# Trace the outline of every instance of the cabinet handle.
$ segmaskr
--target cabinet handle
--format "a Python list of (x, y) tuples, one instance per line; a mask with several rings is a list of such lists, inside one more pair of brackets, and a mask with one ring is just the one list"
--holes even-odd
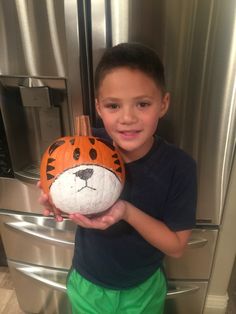
[[(18, 271), (26, 276), (55, 289), (66, 293), (66, 283), (68, 272), (67, 270), (63, 270), (55, 269), (55, 270), (44, 267), (37, 266), (33, 266), (13, 261), (9, 260), (8, 263), (10, 267)], [(185, 295), (190, 293), (197, 292), (200, 288), (196, 285), (175, 286), (171, 282), (171, 286), (172, 287), (168, 288), (167, 297), (168, 299), (177, 297), (180, 295)]]
[(169, 288), (167, 293), (167, 297), (169, 298), (173, 298), (183, 294), (185, 294), (183, 295), (198, 291), (200, 288), (198, 286), (194, 285), (189, 285), (187, 286), (177, 286), (173, 288)]
[(190, 238), (190, 240), (188, 242), (188, 247), (191, 248), (196, 248), (205, 246), (208, 242), (208, 239), (202, 238)]
[[(18, 232), (24, 233), (33, 237), (36, 237), (44, 240), (62, 245), (67, 245), (72, 247), (75, 243), (73, 241), (69, 241), (57, 238), (56, 236), (52, 236), (47, 234), (50, 230), (49, 228), (46, 228), (38, 225), (23, 221), (19, 221), (21, 222), (4, 222), (5, 226)], [(53, 228), (51, 232), (54, 232)]]
[[(56, 270), (51, 270), (46, 268), (35, 266), (31, 266), (19, 263), (13, 261), (9, 261), (9, 266), (14, 268), (14, 269), (22, 274), (43, 284), (56, 290), (63, 291), (61, 292), (66, 292), (66, 278), (67, 280), (68, 271)], [(59, 282), (60, 279), (62, 283)]]

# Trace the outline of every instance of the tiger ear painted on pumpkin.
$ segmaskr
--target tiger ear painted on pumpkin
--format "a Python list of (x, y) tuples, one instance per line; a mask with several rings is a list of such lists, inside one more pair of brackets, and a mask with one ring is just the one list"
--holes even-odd
[[(66, 212), (74, 212), (78, 211), (82, 213), (96, 213), (107, 209), (116, 201), (120, 194), (124, 184), (125, 178), (125, 171), (124, 164), (119, 153), (114, 146), (102, 139), (90, 136), (74, 136), (72, 137), (66, 137), (58, 139), (48, 148), (42, 158), (40, 171), (42, 188), (46, 193), (50, 193), (53, 201), (57, 207)], [(89, 177), (84, 174), (91, 174)]]

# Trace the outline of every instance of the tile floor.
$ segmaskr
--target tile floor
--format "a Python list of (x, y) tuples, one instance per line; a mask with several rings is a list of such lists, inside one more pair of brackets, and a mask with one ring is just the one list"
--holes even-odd
[(0, 267), (0, 313), (3, 314), (23, 314), (24, 312), (20, 309), (15, 293), (14, 287), (7, 267)]

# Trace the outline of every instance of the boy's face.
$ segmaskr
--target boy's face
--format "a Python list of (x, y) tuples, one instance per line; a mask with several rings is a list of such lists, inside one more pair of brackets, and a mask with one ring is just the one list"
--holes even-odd
[(167, 112), (169, 104), (169, 94), (163, 95), (160, 89), (152, 79), (144, 73), (138, 70), (121, 67), (112, 71), (107, 74), (101, 83), (98, 93), (98, 97), (96, 101), (96, 105), (97, 111), (103, 122), (106, 130), (112, 139), (117, 148), (121, 151), (125, 161), (131, 161), (142, 157), (149, 151), (153, 143), (153, 135), (156, 130), (159, 119)]

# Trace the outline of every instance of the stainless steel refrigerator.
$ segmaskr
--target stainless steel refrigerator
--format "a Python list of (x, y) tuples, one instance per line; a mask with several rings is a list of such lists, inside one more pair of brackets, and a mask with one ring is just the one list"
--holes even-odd
[(223, 1), (219, 0), (89, 0), (0, 0), (0, 106), (7, 146), (5, 152), (9, 150), (9, 171), (0, 177), (0, 228), (10, 270), (14, 283), (19, 304), (26, 313), (70, 313), (70, 308), (66, 295), (66, 276), (72, 260), (75, 225), (68, 220), (58, 223), (41, 215), (41, 208), (37, 201), (39, 192), (35, 185), (38, 179), (40, 158), (47, 145), (58, 136), (75, 133), (75, 119), (80, 114), (89, 114), (93, 126), (100, 125), (94, 110), (93, 73), (98, 60), (105, 48), (123, 42), (141, 42), (155, 49), (163, 61), (166, 69), (167, 86), (171, 93), (171, 106), (168, 114), (161, 123), (158, 130), (160, 134), (186, 151), (198, 162), (198, 194), (197, 223), (183, 258), (177, 259), (166, 258), (165, 263), (169, 284), (165, 314), (199, 314), (203, 312), (212, 270), (217, 241), (219, 234), (232, 170), (235, 145), (234, 135), (236, 128), (235, 73), (236, 63), (235, 44), (236, 4), (234, 0)]

